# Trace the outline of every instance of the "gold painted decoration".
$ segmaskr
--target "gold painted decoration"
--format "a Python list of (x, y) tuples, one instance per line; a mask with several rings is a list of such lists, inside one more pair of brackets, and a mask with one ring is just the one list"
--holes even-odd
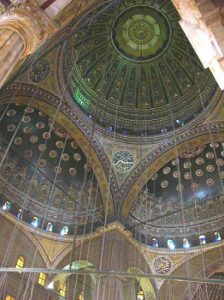
[(8, 132), (12, 132), (15, 131), (16, 127), (14, 124), (11, 124), (7, 126), (7, 130)]
[(40, 149), (38, 150), (42, 152), (46, 151), (46, 147), (47, 148), (45, 144), (40, 144), (38, 148)]
[(38, 162), (38, 166), (43, 168), (44, 167), (45, 167), (47, 163), (45, 159), (40, 159)]
[(165, 167), (163, 170), (163, 172), (165, 175), (170, 173), (171, 172), (171, 168), (169, 167)]
[(32, 129), (29, 127), (24, 127), (23, 130), (24, 133), (27, 134), (31, 133)]
[(214, 157), (214, 153), (212, 152), (207, 152), (206, 154), (206, 158), (211, 159), (215, 158)]
[(62, 160), (64, 161), (68, 161), (70, 158), (69, 154), (65, 153), (63, 153), (62, 156)]
[(163, 188), (167, 188), (169, 183), (167, 182), (169, 181), (165, 180), (161, 182), (161, 187)]
[(190, 180), (192, 177), (192, 176), (190, 172), (186, 172), (184, 175), (184, 177), (186, 180)]
[(14, 141), (15, 145), (17, 145), (17, 146), (22, 144), (23, 141), (21, 137), (17, 137), (17, 139), (16, 137)]
[(22, 122), (27, 123), (29, 123), (31, 121), (31, 117), (26, 115), (24, 117), (23, 115)]
[(75, 176), (77, 174), (77, 170), (75, 168), (71, 168), (70, 167), (69, 172), (71, 176)]
[(33, 143), (37, 143), (38, 139), (38, 137), (34, 135), (33, 134), (30, 138), (30, 142)]
[(204, 164), (204, 159), (201, 157), (200, 157), (196, 159), (196, 163), (197, 165), (201, 165)]
[(173, 174), (174, 179), (175, 178), (179, 178), (180, 176), (180, 172), (178, 171), (174, 171)]
[(202, 169), (197, 169), (195, 173), (197, 177), (198, 176), (199, 177), (203, 176), (204, 173)]
[(34, 111), (35, 110), (31, 107), (30, 106), (26, 107), (24, 111), (27, 113), (33, 113)]
[(7, 112), (7, 116), (11, 117), (15, 115), (16, 113), (17, 112), (13, 109), (11, 109)]
[(52, 158), (56, 158), (57, 156), (57, 152), (55, 150), (51, 150), (49, 153), (49, 157)]
[(189, 162), (185, 162), (184, 165), (183, 165), (185, 169), (190, 169), (191, 167), (191, 163)]
[(80, 161), (81, 159), (81, 155), (79, 153), (75, 153), (74, 155), (74, 159), (77, 161)]
[(60, 166), (56, 166), (54, 169), (54, 173), (58, 174), (62, 173), (62, 167)]
[(32, 150), (29, 149), (25, 150), (24, 154), (26, 156), (24, 157), (31, 158), (33, 154)]
[(65, 144), (61, 141), (57, 141), (56, 143), (56, 147), (60, 149), (62, 149), (64, 145)]
[(185, 189), (184, 188), (183, 184), (179, 184), (176, 186), (176, 190), (179, 192), (181, 192)]
[(38, 129), (41, 129), (45, 128), (45, 124), (42, 122), (38, 122), (37, 121), (36, 126)]
[(215, 169), (213, 165), (209, 164), (211, 165), (207, 165), (206, 170), (209, 172), (214, 172)]
[(224, 160), (220, 158), (218, 159), (217, 160), (217, 165), (221, 167), (222, 166), (224, 165)]
[(198, 190), (199, 186), (197, 183), (192, 183), (191, 185), (191, 189), (194, 191)]
[(206, 184), (209, 186), (213, 186), (215, 183), (216, 182), (212, 179), (210, 178), (206, 180)]
[(46, 141), (47, 140), (51, 138), (51, 136), (50, 132), (45, 132), (43, 133), (43, 137)]

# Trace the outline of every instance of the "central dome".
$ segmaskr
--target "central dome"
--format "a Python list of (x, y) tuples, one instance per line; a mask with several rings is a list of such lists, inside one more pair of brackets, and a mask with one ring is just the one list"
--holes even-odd
[[(152, 1), (146, 0), (139, 0), (137, 4), (135, 0), (131, 0), (126, 3), (122, 2), (97, 7), (95, 12), (85, 16), (82, 21), (74, 26), (64, 44), (61, 54), (60, 75), (62, 84), (65, 88), (66, 96), (70, 106), (83, 120), (88, 125), (94, 119), (98, 125), (96, 129), (119, 133), (131, 136), (150, 136), (170, 131), (183, 126), (190, 122), (198, 123), (200, 114), (205, 107), (209, 104), (216, 94), (217, 85), (209, 70), (204, 69), (179, 25), (179, 17), (171, 1), (156, 1), (156, 5), (152, 5)], [(204, 112), (201, 116), (205, 117)]]
[(136, 6), (123, 11), (117, 18), (114, 23), (112, 30), (112, 41), (115, 48), (119, 53), (121, 55), (128, 59), (136, 61), (140, 61), (151, 60), (156, 58), (160, 55), (166, 50), (170, 40), (171, 34), (169, 23), (167, 19), (161, 12), (154, 8), (149, 6)]

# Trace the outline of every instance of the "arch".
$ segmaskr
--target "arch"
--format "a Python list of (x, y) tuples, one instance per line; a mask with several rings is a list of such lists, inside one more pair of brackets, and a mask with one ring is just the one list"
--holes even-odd
[[(198, 135), (191, 139), (180, 143), (176, 146), (166, 150), (166, 144), (155, 152), (159, 152), (162, 154), (153, 161), (153, 162), (149, 164), (145, 170), (140, 174), (127, 193), (122, 205), (121, 210), (121, 214), (125, 217), (127, 217), (130, 211), (132, 206), (138, 195), (151, 176), (157, 172), (161, 167), (176, 157), (176, 152), (180, 153), (191, 147), (194, 148), (208, 143), (211, 139), (210, 135), (206, 132), (206, 134)], [(212, 142), (221, 141), (224, 139), (224, 131), (219, 131), (221, 132), (216, 132), (212, 133)], [(166, 151), (162, 153), (161, 149)]]
[[(100, 149), (98, 144), (92, 135), (89, 139), (87, 137), (89, 133), (87, 129), (83, 127), (81, 131), (81, 128), (77, 125), (84, 125), (79, 122), (77, 117), (69, 109), (69, 108), (63, 105), (61, 106), (61, 110), (57, 111), (57, 107), (59, 104), (60, 100), (54, 96), (49, 96), (47, 92), (41, 91), (35, 87), (35, 91), (39, 95), (35, 97), (28, 95), (17, 95), (16, 97), (11, 94), (1, 98), (1, 104), (11, 103), (24, 104), (29, 104), (33, 107), (39, 110), (45, 114), (49, 116), (55, 116), (56, 114), (55, 120), (57, 123), (68, 130), (69, 134), (77, 143), (85, 155), (96, 177), (101, 193), (103, 201), (104, 207), (104, 212), (110, 215), (114, 213), (114, 206), (111, 189), (109, 183), (108, 178), (109, 174), (105, 170), (99, 156)], [(52, 103), (46, 102), (42, 99), (44, 94), (45, 94), (47, 102), (50, 98)], [(30, 86), (28, 89), (34, 92), (34, 87)], [(42, 95), (41, 99), (37, 98)], [(86, 129), (86, 133), (82, 132)]]
[[(73, 294), (73, 290), (71, 292), (71, 285), (73, 289), (74, 288), (73, 284), (75, 280), (76, 291), (74, 292), (77, 294), (77, 298), (82, 291), (84, 296), (85, 292), (85, 285), (87, 280), (88, 282), (88, 277), (91, 284), (94, 288), (96, 285), (96, 278), (92, 275), (87, 276), (79, 275), (73, 275), (69, 274), (65, 273), (67, 274), (57, 274), (48, 286), (49, 289), (53, 289), (60, 293), (63, 297), (64, 295), (69, 293), (69, 292)], [(91, 262), (84, 260), (78, 260), (80, 261), (75, 261), (70, 264), (67, 265), (62, 268), (64, 270), (69, 270), (70, 268), (74, 270), (82, 270), (80, 269), (88, 270), (95, 269), (95, 267)], [(84, 277), (84, 281), (82, 286), (80, 288), (78, 281), (79, 276), (80, 278)], [(88, 292), (89, 294), (93, 294), (93, 288), (91, 292), (88, 286)], [(68, 282), (71, 277), (72, 282)], [(70, 283), (70, 286), (67, 285)], [(60, 288), (63, 287), (63, 290)], [(62, 290), (63, 294), (60, 291)]]
[[(211, 249), (207, 248), (204, 249), (202, 248), (195, 250), (195, 254), (192, 258), (188, 260), (189, 257), (187, 255), (184, 262), (176, 269), (169, 275), (173, 276), (182, 276), (192, 278), (200, 277), (204, 277), (204, 270), (206, 278), (207, 278), (216, 272), (224, 264), (224, 260), (223, 255), (224, 248), (223, 244), (221, 244)], [(172, 293), (172, 300), (190, 300), (194, 290), (198, 286), (197, 283), (192, 283), (190, 290), (188, 282), (181, 282), (165, 280), (163, 283), (159, 291), (159, 295), (158, 300), (169, 300), (169, 292)]]
[(33, 229), (29, 228), (27, 224), (21, 221), (18, 224), (18, 221), (14, 216), (10, 214), (6, 214), (1, 211), (0, 212), (0, 218), (4, 218), (7, 221), (12, 225), (17, 225), (20, 232), (25, 235), (34, 248), (37, 247), (38, 247), (38, 253), (41, 258), (43, 262), (46, 267), (50, 267), (50, 263), (48, 257), (46, 253), (39, 243), (38, 242), (38, 241), (32, 233)]
[[(136, 279), (141, 287), (144, 293), (145, 299), (146, 300), (156, 300), (156, 293), (152, 283), (151, 282), (148, 278), (140, 277), (136, 277)], [(134, 267), (130, 267), (127, 271), (129, 273), (136, 273), (143, 274), (145, 273), (138, 268)]]

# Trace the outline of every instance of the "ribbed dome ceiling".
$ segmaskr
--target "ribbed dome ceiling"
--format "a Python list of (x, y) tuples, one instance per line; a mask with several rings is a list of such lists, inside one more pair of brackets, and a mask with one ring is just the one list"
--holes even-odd
[(70, 103), (77, 111), (77, 106), (91, 118), (95, 118), (99, 124), (112, 132), (116, 120), (117, 132), (133, 135), (138, 135), (144, 133), (148, 135), (169, 131), (178, 126), (182, 126), (197, 116), (212, 98), (217, 87), (209, 71), (204, 70), (179, 25), (179, 17), (171, 1), (137, 1), (131, 0), (127, 2), (121, 1), (110, 6), (97, 8), (97, 13), (90, 14), (77, 26), (73, 30), (64, 46), (62, 58), (63, 65), (64, 83), (69, 85), (69, 97)]

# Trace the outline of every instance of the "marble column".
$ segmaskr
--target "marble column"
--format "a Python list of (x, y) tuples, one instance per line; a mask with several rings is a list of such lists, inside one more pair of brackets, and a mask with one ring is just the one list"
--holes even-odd
[(187, 1), (183, 0), (172, 0), (172, 1), (181, 17), (180, 24), (182, 28), (189, 40), (202, 63), (204, 67), (210, 69), (221, 89), (224, 90), (224, 27), (223, 18), (224, 2), (211, 0), (191, 0)]
[(0, 15), (0, 61), (1, 65), (0, 72), (0, 88), (4, 85), (20, 60), (24, 59), (28, 55), (32, 53), (54, 32), (55, 28), (53, 24), (45, 14), (39, 7), (34, 0), (30, 1), (22, 1), (19, 6), (10, 7), (10, 9), (5, 11), (4, 13)]
[(95, 295), (94, 299), (99, 300), (126, 300), (124, 294), (123, 283), (121, 279), (114, 277), (104, 277), (106, 278), (101, 278), (99, 282), (99, 292)]
[(22, 56), (25, 48), (25, 46), (23, 38), (16, 32), (10, 29), (4, 28), (6, 29), (0, 29), (0, 66), (1, 64), (0, 72), (0, 87), (3, 85), (15, 67)]
[[(101, 265), (102, 270), (111, 271), (121, 271), (125, 269), (125, 243), (123, 239), (119, 236), (115, 235), (113, 233), (106, 235), (105, 240), (104, 249), (103, 253), (102, 266)], [(94, 299), (99, 300), (125, 300), (125, 291), (124, 287), (125, 282), (123, 278), (115, 277), (102, 277), (97, 280), (97, 287), (96, 287)]]

